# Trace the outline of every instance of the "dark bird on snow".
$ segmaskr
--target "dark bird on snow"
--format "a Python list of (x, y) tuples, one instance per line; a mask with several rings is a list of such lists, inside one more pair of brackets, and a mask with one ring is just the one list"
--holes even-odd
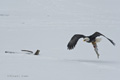
[(108, 38), (104, 35), (99, 32), (95, 32), (95, 33), (89, 36), (87, 36), (80, 34), (76, 34), (72, 37), (67, 46), (69, 50), (73, 49), (76, 45), (79, 39), (81, 38), (85, 39), (82, 41), (86, 41), (88, 43), (92, 43), (93, 46), (98, 58), (99, 58), (98, 48), (97, 47), (97, 43), (101, 41), (101, 38), (97, 38), (97, 37), (102, 36), (106, 38), (114, 45), (116, 44), (112, 41), (112, 40)]

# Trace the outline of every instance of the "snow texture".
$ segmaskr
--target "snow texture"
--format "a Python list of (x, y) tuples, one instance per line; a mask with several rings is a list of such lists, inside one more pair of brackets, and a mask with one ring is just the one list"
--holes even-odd
[[(120, 36), (119, 38), (120, 30), (120, 11), (119, 6), (120, 0), (0, 0), (0, 57), (0, 80), (120, 80)], [(97, 31), (100, 32), (109, 38), (113, 40), (116, 44), (114, 47), (106, 38), (102, 37), (102, 41), (98, 44), (98, 46), (100, 57), (98, 60), (96, 54), (92, 45), (84, 42), (80, 39), (76, 46), (73, 50), (68, 50), (67, 45), (69, 41), (74, 34), (79, 34), (90, 35)], [(40, 55), (35, 55), (20, 51), (25, 49), (26, 50), (31, 50), (36, 53), (36, 50), (40, 50)], [(5, 51), (12, 51), (17, 53), (5, 53)]]

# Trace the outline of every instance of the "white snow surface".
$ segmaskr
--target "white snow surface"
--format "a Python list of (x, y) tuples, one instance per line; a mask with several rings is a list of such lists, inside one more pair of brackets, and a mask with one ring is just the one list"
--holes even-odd
[[(0, 57), (0, 80), (120, 80), (120, 35), (119, 37), (120, 31), (120, 9), (119, 0), (0, 0)], [(114, 47), (106, 38), (102, 37), (102, 42), (98, 43), (98, 47), (100, 55), (100, 57), (98, 60), (92, 45), (84, 42), (83, 42), (81, 38), (76, 46), (73, 50), (67, 50), (67, 45), (69, 41), (74, 34), (79, 34), (90, 35), (97, 31), (100, 32), (111, 39), (117, 44)], [(40, 50), (40, 55), (36, 56), (32, 54), (28, 54), (20, 50), (24, 50), (23, 49), (35, 51), (38, 49)], [(5, 53), (5, 51), (13, 51), (18, 53)]]

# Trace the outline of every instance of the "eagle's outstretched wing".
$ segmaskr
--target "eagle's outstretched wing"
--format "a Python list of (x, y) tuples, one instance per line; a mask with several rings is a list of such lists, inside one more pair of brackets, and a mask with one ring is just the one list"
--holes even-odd
[(109, 40), (114, 46), (115, 44), (112, 40), (108, 38), (104, 35), (99, 32), (96, 32), (92, 35), (91, 36), (92, 38), (96, 38), (98, 36), (103, 36)]
[(80, 34), (75, 34), (71, 39), (68, 44), (68, 46), (67, 44), (68, 49), (73, 49), (77, 43), (80, 38), (85, 38), (85, 36)]

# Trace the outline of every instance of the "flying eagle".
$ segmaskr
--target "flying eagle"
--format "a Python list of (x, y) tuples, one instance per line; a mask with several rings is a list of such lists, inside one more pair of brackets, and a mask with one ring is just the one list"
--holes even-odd
[(72, 37), (67, 46), (69, 50), (73, 49), (76, 45), (79, 39), (81, 38), (85, 39), (82, 41), (86, 41), (88, 43), (92, 43), (93, 46), (98, 58), (99, 58), (99, 55), (97, 46), (97, 42), (100, 42), (101, 40), (101, 38), (97, 38), (97, 37), (102, 36), (106, 38), (114, 45), (116, 44), (112, 41), (112, 40), (108, 38), (104, 35), (99, 32), (95, 32), (95, 33), (89, 36), (87, 36), (80, 34), (76, 34)]

